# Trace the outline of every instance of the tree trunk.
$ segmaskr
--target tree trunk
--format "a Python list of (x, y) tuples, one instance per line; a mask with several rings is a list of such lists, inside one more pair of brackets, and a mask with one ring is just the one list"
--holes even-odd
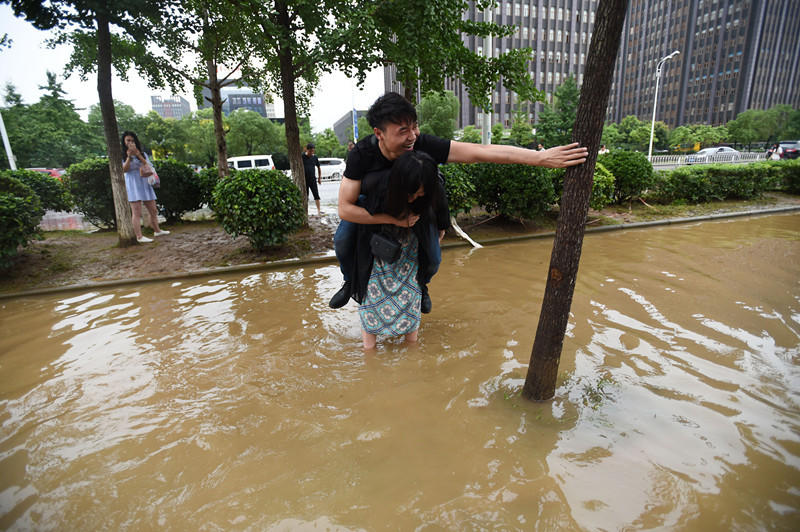
[(217, 151), (217, 159), (218, 175), (220, 180), (230, 174), (227, 163), (227, 148), (223, 123), (222, 101), (221, 94), (221, 85), (218, 80), (217, 75), (217, 64), (210, 58), (207, 62), (207, 66), (209, 82), (209, 88), (212, 96), (211, 101), (213, 112), (214, 128)]
[(115, 210), (115, 217), (120, 247), (126, 247), (137, 243), (131, 216), (130, 206), (128, 201), (122, 164), (123, 157), (112, 93), (111, 58), (111, 47), (109, 25), (107, 15), (97, 12), (97, 45), (98, 49), (97, 82), (98, 97), (102, 116), (109, 163), (110, 176)]
[[(278, 52), (280, 65), (281, 87), (284, 106), (285, 128), (285, 134), (287, 145), (288, 157), (294, 183), (300, 189), (303, 200), (303, 213), (304, 221), (307, 225), (308, 196), (305, 181), (305, 173), (302, 160), (302, 150), (300, 144), (299, 128), (297, 119), (295, 89), (295, 72), (292, 64), (293, 60), (291, 48), (286, 44), (281, 44)], [(288, 8), (285, 2), (276, 2), (276, 9), (280, 25), (288, 32), (290, 27), (289, 23)]]
[(597, 9), (592, 40), (590, 46), (572, 140), (579, 141), (589, 149), (586, 163), (568, 169), (565, 176), (560, 212), (545, 291), (527, 375), (522, 393), (527, 399), (544, 400), (554, 396), (560, 358), (577, 276), (597, 154), (601, 139), (616, 56), (618, 51), (628, 0), (601, 0)]

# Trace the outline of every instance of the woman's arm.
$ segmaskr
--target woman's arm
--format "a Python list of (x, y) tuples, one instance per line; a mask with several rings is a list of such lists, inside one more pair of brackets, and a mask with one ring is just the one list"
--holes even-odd
[(338, 212), (341, 219), (351, 222), (365, 225), (384, 224), (389, 224), (401, 227), (412, 227), (419, 219), (419, 215), (410, 213), (408, 217), (398, 219), (386, 214), (381, 213), (373, 215), (369, 213), (366, 209), (357, 205), (361, 184), (360, 180), (355, 180), (343, 177), (339, 187), (338, 204)]

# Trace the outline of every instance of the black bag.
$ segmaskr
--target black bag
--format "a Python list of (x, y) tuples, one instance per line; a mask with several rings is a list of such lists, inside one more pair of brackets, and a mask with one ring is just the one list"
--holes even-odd
[(384, 233), (373, 233), (370, 239), (370, 247), (373, 255), (388, 263), (393, 263), (400, 257), (401, 251), (401, 243), (394, 238)]

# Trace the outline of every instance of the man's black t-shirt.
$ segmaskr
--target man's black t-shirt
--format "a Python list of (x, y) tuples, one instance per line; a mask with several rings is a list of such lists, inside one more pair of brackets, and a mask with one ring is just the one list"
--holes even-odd
[(309, 180), (313, 181), (316, 177), (315, 168), (320, 167), (320, 164), (316, 155), (310, 156), (310, 157), (303, 151), (302, 158), (304, 167), (305, 177), (307, 181)]
[[(343, 176), (355, 180), (362, 180), (367, 173), (388, 169), (392, 167), (393, 161), (386, 159), (380, 150), (377, 139), (374, 135), (370, 135), (357, 143), (347, 156), (346, 167)], [(414, 150), (424, 152), (431, 156), (437, 164), (443, 164), (447, 162), (450, 148), (450, 140), (444, 139), (429, 134), (420, 134), (414, 145)]]

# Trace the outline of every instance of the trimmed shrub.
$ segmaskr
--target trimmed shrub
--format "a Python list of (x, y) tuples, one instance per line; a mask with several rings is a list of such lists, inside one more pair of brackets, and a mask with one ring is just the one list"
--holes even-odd
[(473, 176), (471, 172), (470, 165), (462, 164), (447, 164), (439, 167), (441, 173), (444, 177), (444, 185), (448, 200), (450, 215), (455, 216), (460, 213), (468, 213), (477, 203), (475, 186), (473, 182)]
[(779, 187), (787, 192), (794, 194), (800, 194), (800, 159), (791, 160), (769, 161), (768, 163), (773, 173)]
[[(206, 205), (213, 210), (213, 192), (219, 179), (218, 170), (216, 166), (200, 170), (196, 175), (201, 191), (201, 203)], [(229, 170), (231, 173), (235, 172), (234, 168)]]
[[(614, 202), (614, 186), (615, 180), (613, 174), (600, 163), (596, 163), (595, 170), (593, 176), (593, 185), (590, 200), (590, 207), (597, 211)], [(563, 193), (563, 185), (564, 177), (566, 173), (566, 169), (550, 169), (549, 172), (552, 180), (556, 198), (556, 202), (560, 204)]]
[(201, 182), (194, 171), (187, 165), (171, 159), (153, 162), (161, 182), (160, 187), (157, 191), (157, 204), (162, 207), (167, 222), (175, 222), (179, 221), (183, 213), (199, 209), (202, 203), (203, 193)]
[(44, 173), (30, 170), (7, 170), (2, 173), (8, 176), (16, 178), (33, 189), (40, 199), (42, 208), (46, 210), (61, 211), (68, 211), (72, 209), (72, 199), (64, 183), (60, 180)]
[(701, 203), (733, 199), (751, 199), (761, 196), (764, 191), (775, 188), (779, 180), (779, 172), (775, 166), (767, 161), (748, 164), (718, 164), (677, 168), (670, 172), (659, 173), (655, 179), (649, 195), (650, 198), (661, 203)]
[(615, 180), (614, 175), (602, 164), (598, 162), (596, 165), (593, 177), (593, 185), (590, 200), (590, 208), (597, 210), (601, 209), (614, 202)]
[(615, 182), (614, 201), (618, 203), (641, 196), (643, 192), (650, 187), (653, 179), (653, 170), (652, 166), (644, 154), (637, 152), (615, 150), (607, 154), (598, 155), (598, 163), (603, 165), (614, 176)]
[(229, 177), (218, 182), (213, 193), (213, 203), (217, 218), (225, 231), (233, 236), (246, 235), (255, 249), (262, 250), (267, 247), (284, 243), (288, 235), (302, 226), (304, 219), (302, 197), (300, 191), (288, 177), (280, 171), (245, 170), (232, 173)]
[(115, 210), (108, 162), (108, 158), (90, 158), (78, 163), (71, 165), (67, 170), (66, 178), (69, 191), (74, 199), (76, 208), (86, 219), (96, 226), (116, 228)]
[(18, 252), (20, 246), (25, 246), (32, 240), (40, 237), (40, 231), (38, 227), (44, 213), (39, 197), (32, 188), (15, 178), (4, 173), (0, 173), (0, 268), (6, 268), (11, 264), (11, 260)]
[(482, 163), (471, 166), (478, 202), (489, 212), (499, 214), (508, 218), (527, 219), (546, 213), (551, 207), (555, 199), (553, 182), (549, 173), (546, 169), (534, 166), (495, 164)]

